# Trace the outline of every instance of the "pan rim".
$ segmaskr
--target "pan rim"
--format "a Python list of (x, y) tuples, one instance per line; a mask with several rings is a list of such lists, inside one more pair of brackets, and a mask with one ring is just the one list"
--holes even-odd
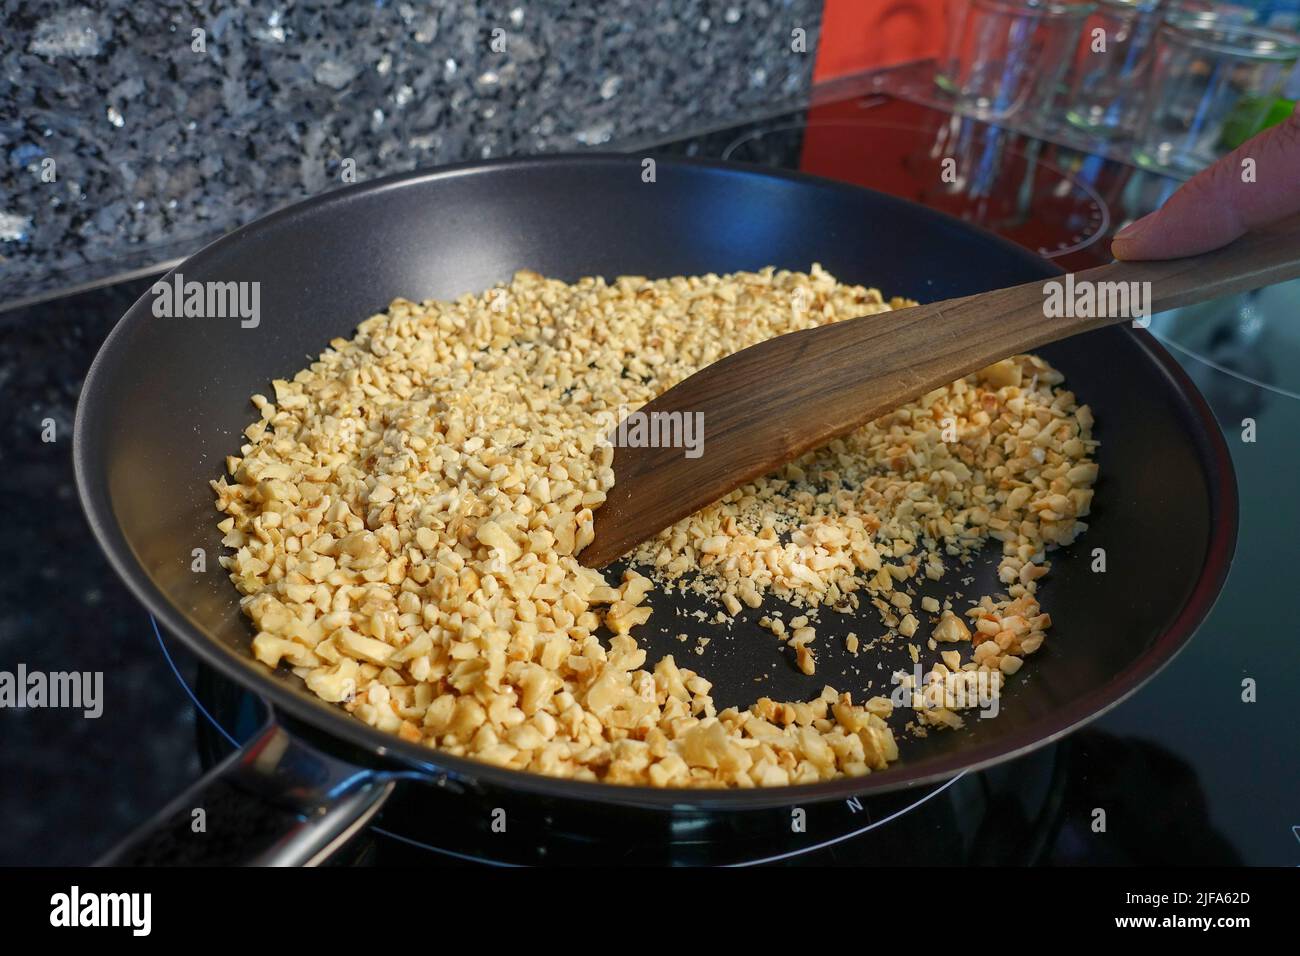
[[(781, 787), (744, 789), (658, 788), (573, 780), (495, 766), (404, 741), (293, 690), (250, 658), (243, 658), (196, 626), (155, 584), (114, 519), (104, 490), (102, 507), (92, 483), (85, 434), (87, 416), (109, 355), (129, 320), (143, 312), (144, 295), (129, 308), (102, 343), (86, 375), (74, 418), (73, 463), (79, 500), (91, 530), (115, 573), (165, 629), (206, 663), (264, 698), (275, 712), (283, 713), (336, 743), (357, 747), (382, 764), (370, 768), (377, 773), (416, 769), (433, 783), (450, 778), (474, 790), (485, 784), (545, 796), (654, 809), (709, 810), (758, 809), (848, 799), (923, 786), (1020, 757), (1061, 738), (1102, 715), (1130, 697), (1174, 659), (1214, 607), (1230, 567), (1237, 536), (1238, 497), (1235, 474), (1225, 440), (1211, 410), (1189, 376), (1149, 332), (1125, 326), (1122, 330), (1163, 376), (1195, 425), (1192, 437), (1205, 472), (1211, 513), (1206, 557), (1186, 602), (1149, 651), (1097, 688), (1022, 730), (968, 750), (925, 759), (921, 773), (903, 763), (868, 776)], [(391, 175), (317, 195), (268, 214), (209, 243), (165, 274), (164, 278), (198, 260), (220, 253), (246, 234), (372, 194), (423, 183), (506, 170), (640, 163), (638, 155), (617, 153), (565, 153), (544, 156), (475, 161)], [(1041, 272), (1044, 279), (1063, 273), (1057, 266), (1002, 237), (933, 209), (889, 194), (812, 175), (754, 164), (694, 158), (654, 157), (658, 165), (702, 168), (717, 173), (804, 184), (859, 197), (866, 192), (885, 207), (894, 206), (943, 228), (972, 233)]]

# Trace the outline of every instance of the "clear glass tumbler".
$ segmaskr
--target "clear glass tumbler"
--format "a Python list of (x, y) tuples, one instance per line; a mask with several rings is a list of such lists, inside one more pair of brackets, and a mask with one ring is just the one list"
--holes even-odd
[(1251, 7), (1224, 3), (1219, 0), (1167, 0), (1164, 8), (1166, 20), (1180, 19), (1225, 24), (1268, 26), (1260, 21), (1260, 10)]
[(1132, 135), (1141, 116), (1154, 41), (1162, 20), (1160, 0), (1098, 0), (1097, 8), (1084, 24), (1070, 76), (1066, 118), (1071, 125), (1091, 135), (1111, 139), (1124, 138)]
[(949, 95), (955, 95), (959, 76), (961, 71), (959, 58), (962, 47), (961, 39), (966, 28), (966, 20), (971, 4), (971, 0), (942, 0), (943, 14), (948, 33), (944, 50), (937, 61), (934, 79), (937, 86)]
[(1206, 15), (1191, 17), (1175, 14), (1159, 29), (1149, 88), (1135, 155), (1140, 165), (1190, 176), (1230, 151), (1236, 143), (1261, 126), (1281, 94), (1288, 77), (1300, 57), (1300, 48), (1295, 37)]
[(987, 120), (1033, 119), (1054, 100), (1075, 47), (1084, 21), (1094, 8), (1094, 3), (1057, 0), (969, 0), (963, 16), (951, 11), (949, 48), (939, 65), (938, 85), (950, 94), (958, 111)]

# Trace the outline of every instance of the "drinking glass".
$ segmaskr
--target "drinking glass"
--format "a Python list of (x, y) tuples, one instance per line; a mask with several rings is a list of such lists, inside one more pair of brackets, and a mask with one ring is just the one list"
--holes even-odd
[(1089, 134), (1109, 139), (1131, 136), (1135, 130), (1144, 104), (1152, 51), (1162, 17), (1159, 0), (1098, 0), (1096, 9), (1085, 22), (1070, 77), (1066, 119), (1073, 126)]
[(1262, 126), (1279, 98), (1300, 54), (1295, 36), (1224, 20), (1211, 14), (1186, 15), (1175, 14), (1158, 30), (1150, 84), (1134, 158), (1143, 166), (1190, 176), (1230, 151), (1240, 141)]
[(958, 111), (987, 120), (1035, 118), (1055, 99), (1084, 22), (1095, 6), (1092, 2), (1065, 2), (1061, 0), (969, 0), (963, 13), (954, 12), (948, 50), (940, 62), (938, 85), (950, 94)]

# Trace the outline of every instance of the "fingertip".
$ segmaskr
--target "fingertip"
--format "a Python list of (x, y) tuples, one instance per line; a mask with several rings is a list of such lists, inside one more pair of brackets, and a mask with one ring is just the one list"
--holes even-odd
[(1110, 247), (1111, 256), (1115, 259), (1120, 260), (1129, 260), (1139, 258), (1139, 256), (1133, 254), (1132, 246), (1133, 244), (1130, 240), (1116, 237), (1112, 240)]
[(1148, 214), (1129, 223), (1119, 230), (1111, 240), (1111, 254), (1114, 258), (1124, 260), (1141, 258), (1143, 253), (1143, 244), (1141, 240), (1151, 224), (1153, 214)]
[(1149, 257), (1144, 255), (1143, 244), (1131, 235), (1117, 235), (1111, 240), (1110, 251), (1112, 257), (1117, 260), (1128, 261), (1140, 260)]

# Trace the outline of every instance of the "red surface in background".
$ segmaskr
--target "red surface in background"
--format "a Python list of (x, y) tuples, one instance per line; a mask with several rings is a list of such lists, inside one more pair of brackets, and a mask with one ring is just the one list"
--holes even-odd
[(896, 151), (894, 142), (883, 142), (867, 128), (856, 134), (842, 124), (868, 121), (912, 123), (915, 110), (897, 100), (864, 109), (859, 97), (813, 106), (808, 112), (800, 160), (800, 169), (811, 174), (873, 188), (917, 202), (925, 201), (918, 188), (917, 177), (908, 167), (916, 160)]
[(825, 0), (822, 25), (814, 70), (815, 83), (875, 68), (939, 55), (946, 39), (945, 0)]
[[(918, 59), (939, 56), (946, 40), (945, 0), (824, 0), (823, 19), (814, 71), (814, 83)], [(914, 182), (895, 160), (871, 156), (869, 135), (845, 150), (845, 138), (840, 132), (818, 128), (817, 122), (851, 121), (862, 116), (855, 99), (831, 103), (811, 109), (808, 114), (809, 127), (805, 133), (800, 168), (811, 173), (850, 182), (860, 181), (863, 163), (872, 163), (875, 187), (913, 200)]]

